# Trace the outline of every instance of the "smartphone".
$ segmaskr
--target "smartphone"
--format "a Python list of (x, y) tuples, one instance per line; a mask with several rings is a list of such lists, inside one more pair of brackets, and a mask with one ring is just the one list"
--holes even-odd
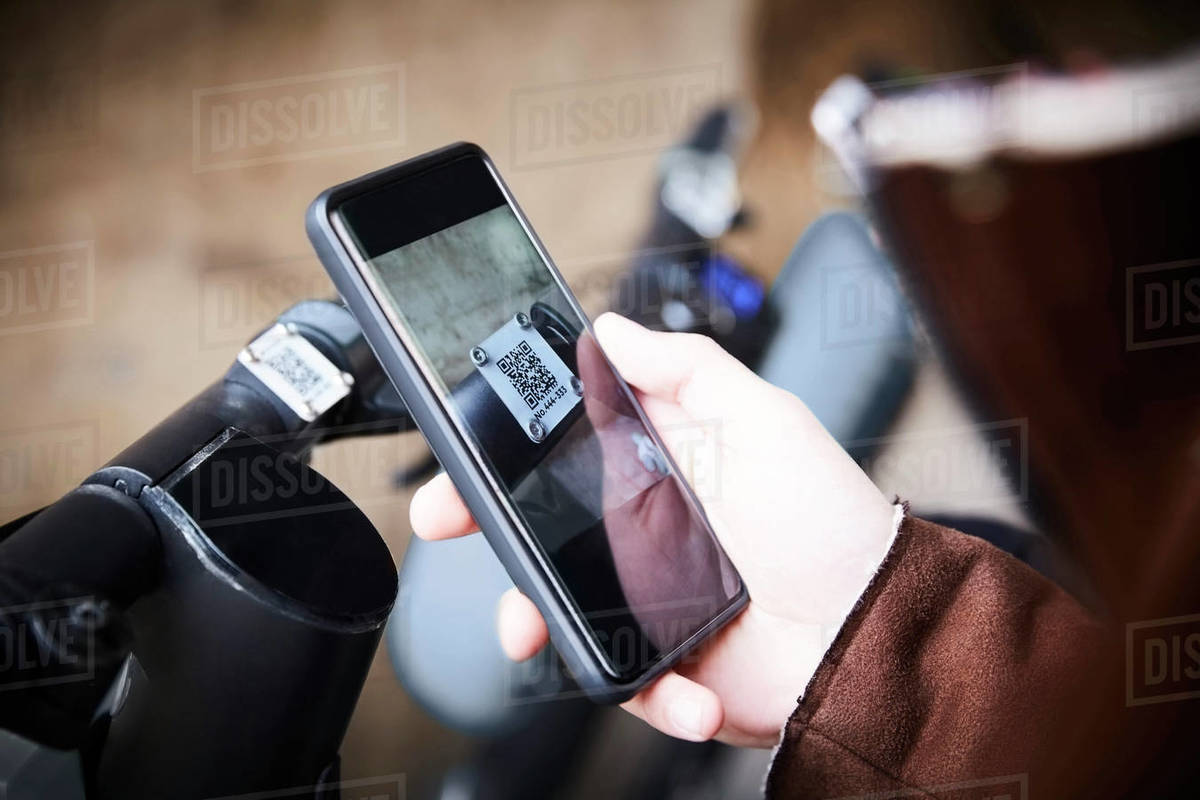
[(738, 613), (748, 600), (743, 582), (722, 550), (698, 502), (632, 392), (600, 350), (588, 320), (487, 155), (476, 145), (459, 143), (333, 187), (318, 196), (307, 212), (307, 235), (388, 376), (517, 587), (535, 603), (547, 622), (552, 642), (577, 685), (594, 700), (617, 703), (631, 697)]

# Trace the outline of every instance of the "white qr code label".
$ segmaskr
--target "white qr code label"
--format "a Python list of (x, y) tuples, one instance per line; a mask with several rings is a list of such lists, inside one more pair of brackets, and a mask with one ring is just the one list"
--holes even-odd
[(469, 352), (471, 359), (517, 423), (532, 441), (541, 442), (564, 420), (581, 398), (582, 385), (564, 362), (523, 314), (518, 314)]
[(351, 378), (343, 373), (299, 333), (285, 325), (278, 323), (264, 332), (239, 353), (238, 360), (301, 419), (311, 423), (349, 394)]

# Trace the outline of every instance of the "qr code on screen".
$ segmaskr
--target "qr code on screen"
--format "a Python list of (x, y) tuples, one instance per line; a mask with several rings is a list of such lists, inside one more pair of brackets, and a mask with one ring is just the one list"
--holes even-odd
[(531, 410), (554, 389), (558, 386), (558, 380), (546, 367), (544, 363), (526, 341), (522, 341), (497, 362), (498, 369), (507, 377), (514, 388), (522, 397)]
[(324, 378), (293, 351), (285, 347), (276, 350), (263, 359), (264, 363), (279, 374), (302, 396), (307, 397), (324, 382)]

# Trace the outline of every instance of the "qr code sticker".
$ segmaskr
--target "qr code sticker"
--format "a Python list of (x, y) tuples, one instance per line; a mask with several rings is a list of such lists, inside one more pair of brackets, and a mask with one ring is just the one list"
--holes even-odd
[(559, 385), (557, 378), (553, 375), (527, 341), (521, 341), (497, 362), (497, 367), (509, 380), (513, 387), (521, 396), (530, 409), (534, 409), (544, 399)]
[(276, 372), (302, 396), (307, 397), (321, 386), (325, 381), (324, 377), (306, 363), (297, 354), (287, 347), (280, 347), (263, 359), (264, 363)]

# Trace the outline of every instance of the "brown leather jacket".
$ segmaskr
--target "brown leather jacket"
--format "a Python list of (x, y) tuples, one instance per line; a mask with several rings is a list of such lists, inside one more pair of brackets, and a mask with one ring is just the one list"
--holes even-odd
[(908, 516), (877, 577), (847, 621), (789, 721), (768, 780), (768, 796), (830, 798), (867, 796), (1003, 797), (1062, 796), (1038, 790), (1059, 779), (1045, 773), (1068, 745), (1062, 737), (1089, 725), (1088, 706), (1103, 691), (1120, 702), (1120, 687), (1102, 679), (1096, 665), (1119, 653), (1120, 639), (1095, 622), (1072, 597), (1027, 567), (984, 541)]

